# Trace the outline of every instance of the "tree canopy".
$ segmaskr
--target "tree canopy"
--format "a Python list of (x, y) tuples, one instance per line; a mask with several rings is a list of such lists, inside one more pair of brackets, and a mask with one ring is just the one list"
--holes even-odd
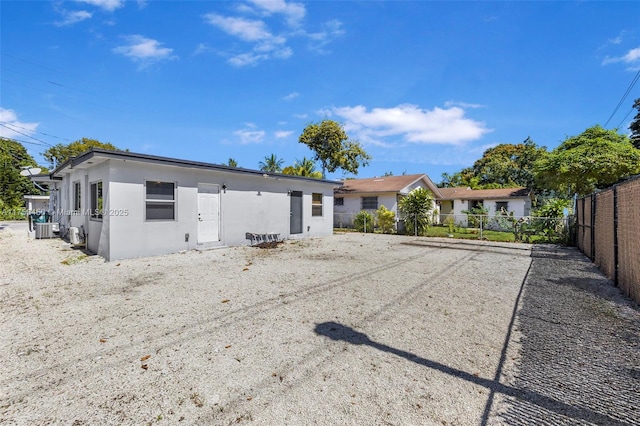
[(467, 168), (453, 174), (443, 173), (441, 186), (449, 187), (462, 186), (468, 186), (474, 189), (484, 189), (508, 187), (523, 187), (534, 188), (536, 182), (534, 172), (534, 163), (547, 152), (545, 147), (539, 147), (532, 139), (528, 138), (519, 144), (501, 144), (486, 150), (481, 158), (474, 163), (473, 167)]
[(84, 138), (68, 144), (58, 144), (46, 150), (42, 155), (48, 161), (51, 168), (58, 166), (72, 157), (79, 155), (92, 148), (99, 148), (116, 151), (120, 149), (110, 143), (104, 143), (94, 139)]
[(540, 186), (554, 190), (569, 197), (575, 193), (579, 195), (587, 195), (595, 190), (609, 186), (630, 175), (640, 173), (640, 150), (634, 148), (627, 136), (620, 134), (615, 130), (607, 130), (597, 125), (586, 130), (579, 135), (567, 138), (559, 146), (539, 160), (535, 166), (535, 172)]
[(632, 143), (635, 148), (640, 149), (640, 97), (634, 101), (633, 107), (638, 111), (634, 118), (629, 127), (631, 134), (630, 138)]
[(259, 170), (274, 173), (278, 173), (282, 171), (282, 165), (285, 161), (283, 159), (279, 159), (274, 153), (269, 156), (264, 158), (264, 161), (259, 162)]
[(368, 160), (372, 159), (364, 150), (357, 141), (350, 140), (342, 125), (332, 120), (326, 119), (319, 123), (311, 123), (305, 128), (299, 138), (299, 142), (305, 144), (315, 153), (314, 160), (320, 162), (322, 166), (322, 176), (325, 177), (327, 171), (331, 172), (340, 169), (350, 173), (357, 174), (359, 167), (368, 165)]
[(5, 138), (0, 138), (0, 219), (5, 217), (14, 219), (15, 215), (8, 214), (9, 210), (20, 208), (24, 206), (23, 196), (29, 194), (41, 193), (28, 178), (19, 174), (23, 167), (34, 167), (38, 165), (21, 143)]

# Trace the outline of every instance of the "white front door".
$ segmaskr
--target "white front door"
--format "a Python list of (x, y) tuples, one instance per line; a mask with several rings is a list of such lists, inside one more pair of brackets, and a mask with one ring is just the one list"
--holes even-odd
[(198, 183), (198, 229), (197, 242), (200, 243), (219, 241), (219, 186), (212, 184), (204, 184)]

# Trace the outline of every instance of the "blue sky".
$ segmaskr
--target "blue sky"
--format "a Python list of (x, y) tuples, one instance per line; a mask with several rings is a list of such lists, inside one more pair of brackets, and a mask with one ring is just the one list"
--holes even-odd
[[(607, 121), (640, 70), (640, 2), (546, 2), (308, 1), (132, 1), (110, 0), (57, 1), (4, 1), (0, 2), (1, 30), (0, 135), (21, 140), (38, 162), (47, 144), (67, 143), (86, 136), (137, 152), (217, 163), (235, 158), (241, 167), (254, 168), (273, 152), (288, 165), (313, 153), (297, 141), (306, 124), (328, 118), (343, 123), (350, 137), (359, 141), (374, 159), (360, 171), (357, 177), (425, 173), (438, 183), (443, 172), (455, 172), (474, 163), (487, 148), (502, 143), (519, 143), (528, 137), (551, 150), (567, 137)], [(640, 97), (640, 85), (635, 85), (606, 127), (628, 130), (634, 99)], [(337, 172), (327, 177), (340, 180), (344, 174)]]

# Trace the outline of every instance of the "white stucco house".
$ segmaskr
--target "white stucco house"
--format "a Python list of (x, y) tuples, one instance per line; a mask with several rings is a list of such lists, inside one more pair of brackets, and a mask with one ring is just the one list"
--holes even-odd
[(120, 151), (112, 151), (94, 148), (58, 166), (47, 178), (55, 205), (53, 220), (59, 222), (62, 235), (68, 234), (70, 229), (77, 230), (86, 243), (87, 249), (109, 260), (156, 255), (207, 247), (247, 245), (252, 242), (251, 235), (278, 235), (280, 239), (330, 236), (333, 231), (333, 190), (340, 182), (285, 175), (200, 162)]
[(389, 176), (359, 179), (350, 179), (342, 182), (342, 186), (335, 188), (334, 193), (334, 225), (340, 227), (348, 227), (353, 223), (353, 219), (358, 212), (365, 210), (373, 212), (383, 205), (388, 209), (394, 212), (398, 219), (398, 201), (416, 188), (424, 188), (430, 191), (436, 200), (442, 198), (439, 189), (426, 174), (411, 174), (413, 175)]
[(484, 208), (488, 210), (488, 216), (493, 216), (504, 211), (512, 214), (516, 217), (529, 216), (531, 212), (533, 193), (530, 189), (524, 187), (474, 190), (467, 187), (455, 187), (453, 188), (440, 188), (439, 190), (442, 197), (439, 203), (440, 209), (441, 223), (445, 223), (447, 217), (453, 217), (457, 223), (466, 223), (466, 215), (462, 212), (470, 210), (476, 205), (481, 204)]

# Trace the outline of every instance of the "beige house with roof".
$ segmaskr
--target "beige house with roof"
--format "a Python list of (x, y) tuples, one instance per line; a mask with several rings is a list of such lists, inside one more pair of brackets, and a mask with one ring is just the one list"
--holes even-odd
[(433, 194), (435, 200), (441, 199), (440, 189), (436, 186), (426, 174), (411, 174), (413, 175), (391, 176), (344, 180), (342, 186), (334, 189), (334, 227), (347, 227), (351, 225), (356, 214), (363, 210), (375, 212), (380, 206), (384, 206), (395, 213), (398, 218), (398, 203), (400, 199), (416, 188), (425, 188)]

